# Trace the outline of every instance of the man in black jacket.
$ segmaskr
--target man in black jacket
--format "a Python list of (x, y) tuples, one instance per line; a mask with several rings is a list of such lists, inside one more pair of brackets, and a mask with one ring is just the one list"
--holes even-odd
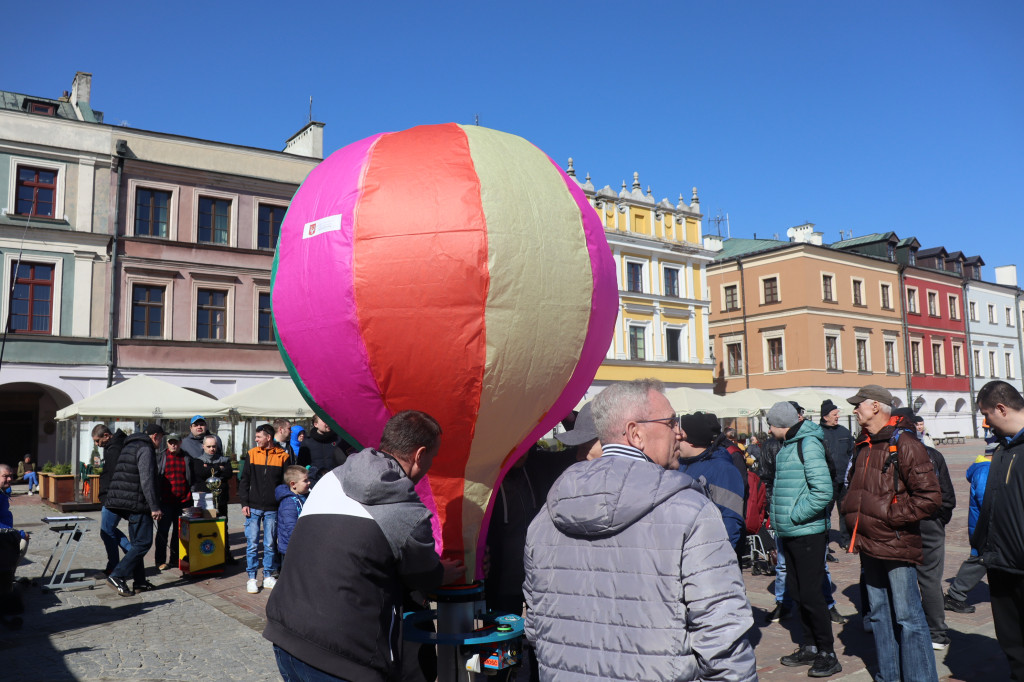
[[(108, 583), (122, 596), (133, 596), (136, 590), (145, 591), (155, 587), (145, 579), (144, 559), (153, 542), (153, 524), (162, 518), (157, 482), (156, 448), (162, 445), (164, 430), (159, 424), (150, 424), (140, 433), (133, 434), (127, 438), (122, 449), (108, 490), (106, 506), (119, 516), (128, 520), (131, 546), (124, 558), (119, 562), (108, 577)], [(127, 579), (131, 575), (134, 580), (134, 589), (128, 587)]]
[(1024, 681), (1024, 462), (1015, 462), (1017, 457), (1024, 459), (1024, 397), (1011, 385), (1003, 381), (992, 381), (982, 387), (977, 396), (978, 407), (995, 434), (1000, 437), (999, 444), (993, 455), (980, 515), (971, 541), (987, 569), (993, 618), (997, 639), (1009, 662), (1012, 680)]
[(100, 534), (107, 556), (107, 563), (103, 572), (109, 576), (121, 558), (119, 550), (126, 552), (131, 548), (128, 538), (118, 527), (121, 518), (106, 506), (107, 492), (122, 448), (128, 435), (119, 429), (113, 434), (105, 424), (99, 424), (92, 429), (92, 438), (95, 445), (103, 449), (104, 456), (102, 470), (99, 480), (99, 500), (102, 505)]
[(338, 445), (338, 436), (323, 419), (316, 415), (313, 420), (313, 429), (303, 441), (297, 456), (299, 465), (311, 467), (310, 476), (314, 482), (336, 467), (344, 464), (347, 458), (345, 451)]
[[(833, 483), (834, 493), (833, 501), (829, 504), (826, 517), (831, 518), (832, 510), (837, 502), (841, 502), (844, 492), (846, 471), (853, 453), (855, 440), (849, 429), (839, 424), (839, 409), (832, 400), (826, 400), (821, 403), (820, 412), (821, 416), (820, 423), (827, 452), (831, 458), (835, 474)], [(850, 533), (845, 521), (844, 515), (839, 514), (840, 545), (844, 550), (848, 548), (850, 539)]]

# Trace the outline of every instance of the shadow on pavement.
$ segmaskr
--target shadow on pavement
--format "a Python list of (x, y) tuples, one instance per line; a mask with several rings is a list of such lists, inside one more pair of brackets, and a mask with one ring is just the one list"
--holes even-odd
[(949, 630), (948, 632), (951, 642), (943, 661), (954, 679), (966, 682), (988, 682), (994, 680), (1010, 680), (1009, 664), (997, 641), (992, 637), (974, 633), (965, 633)]

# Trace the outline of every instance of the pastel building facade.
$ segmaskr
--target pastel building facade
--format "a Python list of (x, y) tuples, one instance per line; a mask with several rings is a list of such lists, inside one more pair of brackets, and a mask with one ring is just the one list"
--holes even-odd
[[(655, 200), (648, 186), (646, 193), (641, 189), (638, 174), (634, 173), (632, 187), (627, 189), (625, 181), (619, 193), (607, 186), (597, 191), (588, 177), (579, 184), (602, 220), (616, 268), (620, 300), (613, 341), (593, 383), (589, 396), (612, 382), (647, 377), (659, 378), (669, 387), (684, 386), (710, 389), (713, 369), (708, 338), (710, 305), (707, 292), (706, 268), (713, 258), (701, 243), (701, 213), (696, 188), (692, 190), (690, 203), (686, 203), (681, 194), (675, 206), (666, 199)], [(567, 173), (576, 178), (571, 158)]]

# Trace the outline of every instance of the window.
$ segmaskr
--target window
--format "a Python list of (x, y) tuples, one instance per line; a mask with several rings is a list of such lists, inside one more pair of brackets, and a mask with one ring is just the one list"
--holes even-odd
[(896, 254), (895, 245), (890, 242), (887, 246), (887, 257), (890, 262), (895, 262), (896, 258)]
[(995, 351), (991, 351), (987, 354), (989, 355), (989, 360), (990, 378), (997, 378)]
[(676, 328), (669, 328), (665, 330), (666, 360), (669, 362), (680, 362), (680, 344), (681, 330)]
[(917, 297), (917, 289), (908, 287), (906, 291), (907, 291), (907, 306), (908, 312), (913, 313), (918, 313)]
[(629, 328), (629, 342), (630, 360), (645, 360), (645, 330), (643, 326), (635, 326), (631, 325)]
[(955, 344), (952, 346), (953, 372), (955, 376), (963, 376), (962, 357), (962, 346)]
[(969, 304), (969, 313), (971, 321), (978, 321), (977, 307), (975, 302), (971, 301)]
[(822, 275), (822, 288), (823, 300), (827, 302), (835, 302), (833, 290), (833, 275)]
[(680, 295), (679, 284), (679, 270), (676, 268), (664, 267), (664, 296), (679, 297)]
[(198, 242), (203, 243), (227, 245), (229, 241), (229, 229), (230, 223), (231, 201), (224, 198), (200, 197), (199, 202), (198, 227)]
[(911, 341), (911, 356), (912, 372), (915, 374), (921, 374), (921, 341)]
[(258, 292), (258, 299), (257, 321), (258, 333), (257, 338), (258, 342), (275, 342), (276, 340), (273, 322), (271, 304), (271, 296), (269, 292)]
[(627, 290), (631, 292), (643, 292), (643, 265), (640, 263), (627, 263)]
[(257, 240), (257, 249), (272, 249), (276, 248), (282, 222), (286, 211), (286, 207), (260, 203), (258, 211)]
[(135, 338), (163, 338), (163, 322), (164, 287), (135, 284), (132, 289), (131, 336)]
[(14, 277), (14, 284), (11, 298), (10, 331), (16, 333), (45, 334), (51, 333), (54, 284), (54, 266), (49, 264), (22, 263), (18, 265)]
[(950, 295), (948, 297), (949, 315), (950, 319), (955, 320), (959, 319), (959, 304), (957, 296)]
[(227, 293), (223, 291), (201, 289), (197, 290), (197, 303), (196, 336), (198, 340), (211, 340), (222, 341), (226, 340), (227, 326)]
[(936, 376), (940, 376), (944, 374), (942, 344), (940, 343), (932, 343), (932, 364), (933, 374)]
[(989, 323), (993, 324), (997, 324), (995, 309), (994, 305), (988, 304), (988, 313)]
[(867, 339), (857, 339), (856, 344), (858, 371), (863, 372), (869, 372), (868, 351), (868, 343)]
[(881, 284), (881, 306), (883, 309), (892, 310), (891, 299), (891, 286), (888, 284)]
[(731, 343), (726, 345), (726, 352), (728, 363), (727, 371), (729, 376), (737, 376), (743, 374), (742, 343)]
[(15, 213), (19, 215), (38, 217), (54, 218), (57, 195), (57, 171), (52, 169), (17, 166), (17, 175)]
[(885, 341), (884, 345), (885, 349), (886, 373), (896, 373), (896, 360), (895, 341)]
[(164, 238), (168, 236), (170, 205), (172, 196), (171, 192), (142, 188), (136, 190), (136, 204), (135, 209), (134, 232), (135, 236), (147, 236)]
[(1008, 352), (1004, 354), (1005, 364), (1005, 377), (1008, 379), (1013, 379), (1014, 377), (1013, 370), (1012, 353)]
[(863, 306), (863, 282), (860, 280), (853, 280), (852, 284), (853, 300), (853, 305), (858, 306)]
[(1012, 311), (1011, 307), (1005, 307), (1005, 322), (1006, 326), (1013, 327), (1012, 315)]
[(784, 371), (783, 346), (783, 342), (782, 338), (771, 338), (767, 340), (768, 350), (768, 359), (769, 371)]
[(775, 303), (779, 302), (778, 279), (773, 277), (763, 279), (764, 303)]
[(738, 289), (737, 285), (732, 285), (724, 287), (724, 310), (729, 311), (739, 310), (738, 301)]
[(938, 310), (937, 297), (937, 292), (928, 292), (927, 296), (928, 304), (928, 311), (930, 316), (939, 316)]
[(908, 259), (909, 265), (913, 266), (916, 265), (916, 251), (912, 250), (909, 253)]
[(835, 371), (839, 369), (838, 353), (838, 337), (834, 336), (825, 336), (826, 369), (829, 370)]
[(974, 368), (974, 372), (976, 377), (980, 377), (984, 376), (983, 366), (981, 360), (981, 350), (973, 350)]
[(55, 106), (52, 104), (30, 101), (27, 108), (29, 113), (51, 116), (55, 116)]

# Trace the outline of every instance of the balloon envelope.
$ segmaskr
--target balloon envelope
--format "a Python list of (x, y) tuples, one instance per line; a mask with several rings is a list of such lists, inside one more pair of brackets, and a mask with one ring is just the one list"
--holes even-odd
[(415, 409), (430, 413), (443, 426), (441, 448), (420, 495), (436, 511), (444, 554), (474, 564), (478, 538), (495, 482), (531, 444), (568, 413), (589, 386), (609, 346), (618, 303), (614, 266), (601, 223), (576, 183), (539, 150), (521, 138), (485, 128), (447, 124), (377, 135), (340, 149), (314, 169), (297, 192), (282, 225), (274, 269), (272, 305), (281, 353), (303, 396), (354, 444), (377, 447), (385, 421), (400, 410)]

